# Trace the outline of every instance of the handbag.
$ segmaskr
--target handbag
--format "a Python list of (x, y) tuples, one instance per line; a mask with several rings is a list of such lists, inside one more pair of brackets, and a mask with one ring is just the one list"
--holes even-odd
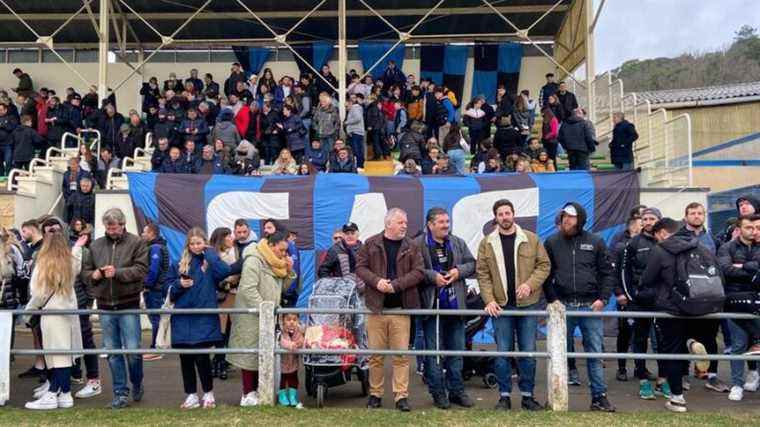
[[(161, 314), (160, 316), (159, 325), (156, 337), (156, 348), (161, 349), (167, 349), (171, 348), (171, 314)], [(170, 287), (164, 302), (161, 308), (164, 309), (173, 309), (174, 305), (170, 299)]]

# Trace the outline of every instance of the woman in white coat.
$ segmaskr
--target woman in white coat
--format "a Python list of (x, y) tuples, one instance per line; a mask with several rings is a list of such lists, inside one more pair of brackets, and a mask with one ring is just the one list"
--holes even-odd
[[(88, 239), (85, 235), (79, 238), (72, 249), (61, 231), (46, 234), (43, 245), (38, 254), (30, 282), (30, 300), (26, 307), (27, 310), (77, 309), (77, 302), (74, 287), (74, 282), (81, 269), (82, 249)], [(45, 355), (46, 366), (50, 373), (49, 387), (43, 387), (35, 393), (36, 400), (26, 403), (26, 409), (44, 409), (69, 408), (73, 406), (73, 399), (71, 393), (71, 367), (76, 355)], [(42, 315), (40, 321), (43, 347), (47, 349), (64, 350), (82, 350), (82, 344), (79, 317), (75, 315)]]

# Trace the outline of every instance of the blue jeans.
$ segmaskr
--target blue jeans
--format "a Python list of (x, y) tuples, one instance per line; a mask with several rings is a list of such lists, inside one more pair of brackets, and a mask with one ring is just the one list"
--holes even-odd
[[(145, 305), (147, 309), (160, 309), (163, 305), (164, 299), (160, 290), (146, 290), (143, 295), (144, 297)], [(148, 315), (152, 329), (151, 348), (155, 348), (155, 343), (160, 320), (160, 315), (156, 314)]]
[(365, 150), (364, 135), (352, 133), (349, 138), (350, 146), (353, 152), (356, 157), (357, 163), (357, 168), (364, 168), (365, 154)]
[[(599, 317), (595, 318), (585, 317), (575, 317), (567, 316), (567, 334), (568, 351), (571, 351), (571, 344), (574, 339), (573, 333), (576, 327), (580, 327), (584, 351), (591, 353), (601, 353), (603, 350), (603, 319)], [(587, 359), (587, 367), (590, 383), (591, 395), (594, 398), (606, 393), (606, 387), (601, 359)], [(586, 305), (566, 304), (567, 311), (591, 311), (590, 306)]]
[[(731, 338), (731, 354), (740, 355), (747, 351), (749, 344), (749, 338), (745, 330), (740, 327), (734, 320), (728, 320), (728, 326)], [(731, 379), (732, 385), (742, 387), (744, 384), (744, 366), (745, 362), (741, 360), (731, 360), (730, 363)]]
[(0, 147), (0, 176), (7, 176), (12, 168), (13, 160), (13, 146), (9, 144)]
[[(141, 335), (140, 320), (138, 315), (104, 314), (99, 317), (103, 331), (103, 342), (105, 349), (139, 349), (141, 345)], [(108, 356), (108, 361), (113, 383), (113, 392), (115, 396), (127, 396), (129, 392), (127, 385), (127, 368), (124, 355), (112, 354)], [(142, 385), (143, 375), (142, 355), (127, 355), (129, 374), (129, 379), (135, 389), (139, 389)]]
[[(462, 372), (463, 368), (463, 358), (459, 356), (452, 356), (440, 358), (435, 356), (427, 356), (425, 362), (425, 375), (429, 390), (431, 395), (445, 395), (447, 388), (451, 395), (462, 395), (464, 391)], [(465, 324), (463, 318), (456, 316), (441, 316), (436, 335), (436, 316), (427, 316), (422, 320), (424, 332), (426, 349), (431, 350), (437, 349), (442, 350), (461, 351), (465, 350)], [(444, 383), (443, 371), (444, 366), (446, 370)]]
[[(539, 318), (531, 316), (501, 316), (491, 319), (494, 329), (494, 334), (498, 352), (514, 351), (514, 337), (517, 336), (517, 343), (520, 351), (531, 352), (536, 350), (536, 332)], [(532, 396), (534, 391), (536, 362), (535, 358), (518, 358), (519, 376), (519, 388), (522, 396)], [(506, 396), (510, 394), (512, 389), (512, 369), (510, 361), (505, 357), (498, 357), (495, 361), (495, 372), (500, 395)], [(519, 308), (526, 310), (538, 309), (537, 304)], [(515, 310), (515, 307), (507, 306), (503, 309)]]
[(457, 174), (464, 175), (465, 173), (465, 154), (464, 150), (460, 149), (454, 149), (447, 152), (451, 163), (456, 170)]

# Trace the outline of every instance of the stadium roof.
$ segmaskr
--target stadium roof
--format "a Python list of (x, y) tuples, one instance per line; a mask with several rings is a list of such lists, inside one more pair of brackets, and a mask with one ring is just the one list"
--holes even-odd
[[(126, 38), (130, 47), (152, 47), (162, 43), (161, 35), (170, 35), (199, 9), (204, 9), (174, 36), (174, 45), (252, 44), (272, 39), (272, 33), (236, 0), (207, 0), (195, 0), (111, 0), (111, 22), (116, 31), (111, 31), (110, 42), (117, 43), (117, 35)], [(84, 47), (97, 45), (98, 37), (95, 27), (98, 18), (99, 0), (4, 0), (8, 7), (0, 6), (0, 44), (6, 47), (36, 45), (37, 38), (18, 17), (22, 19), (41, 36), (53, 35), (54, 46)], [(482, 0), (444, 0), (414, 31), (412, 41), (470, 40), (509, 39), (504, 34), (516, 32)], [(398, 35), (389, 25), (406, 32), (440, 2), (436, 0), (347, 0), (347, 39), (349, 43), (369, 39), (397, 39)], [(337, 40), (338, 1), (254, 0), (243, 0), (244, 4), (279, 34), (286, 32), (318, 5), (318, 9), (288, 35), (288, 42), (323, 40)], [(521, 29), (529, 29), (532, 40), (553, 40), (573, 0), (491, 0), (490, 4)]]
[(731, 104), (747, 102), (760, 101), (760, 81), (751, 82), (730, 84), (695, 88), (668, 90), (640, 92), (636, 94), (638, 97), (650, 101), (654, 106), (671, 108)]

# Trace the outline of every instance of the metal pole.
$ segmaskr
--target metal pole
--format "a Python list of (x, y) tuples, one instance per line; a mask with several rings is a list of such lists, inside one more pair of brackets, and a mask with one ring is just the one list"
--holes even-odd
[(587, 102), (588, 116), (593, 124), (596, 120), (595, 90), (593, 82), (595, 78), (595, 47), (594, 26), (592, 26), (595, 22), (593, 0), (585, 0), (585, 9), (587, 26), (586, 33), (586, 71), (587, 93)]
[(338, 56), (338, 103), (339, 115), (342, 121), (346, 119), (346, 106), (345, 102), (346, 98), (346, 88), (347, 84), (346, 80), (347, 62), (346, 33), (346, 0), (338, 0)]
[(274, 373), (275, 371), (275, 327), (276, 323), (274, 302), (266, 301), (260, 304), (259, 311), (259, 352), (258, 356), (259, 380), (259, 402), (263, 405), (273, 405), (275, 401)]
[(99, 0), (99, 45), (98, 68), (98, 96), (101, 103), (107, 97), (108, 67), (109, 28), (108, 13), (109, 7), (108, 0)]
[(567, 376), (567, 336), (566, 313), (565, 306), (558, 303), (547, 304), (547, 309), (549, 316), (547, 322), (547, 333), (546, 346), (549, 357), (547, 361), (547, 388), (548, 400), (547, 404), (548, 408), (554, 411), (567, 411), (569, 402)]

